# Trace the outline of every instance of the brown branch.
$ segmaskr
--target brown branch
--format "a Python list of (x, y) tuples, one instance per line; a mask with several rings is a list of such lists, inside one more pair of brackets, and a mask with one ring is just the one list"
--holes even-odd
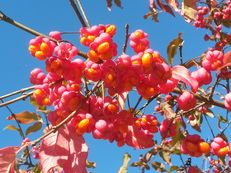
[(129, 26), (127, 23), (125, 26), (126, 33), (125, 34), (125, 41), (123, 47), (122, 53), (125, 54), (126, 52), (127, 45), (129, 37), (129, 32), (128, 34), (129, 30)]
[(83, 27), (87, 27), (87, 25), (84, 20), (79, 11), (74, 1), (75, 0), (69, 0), (71, 5), (77, 16), (80, 22)]
[(27, 91), (30, 90), (34, 89), (34, 86), (29, 86), (31, 87), (28, 87), (15, 91), (5, 95), (1, 96), (0, 95), (0, 100), (10, 97), (17, 94), (22, 94)]
[(81, 0), (76, 0), (78, 4), (79, 7), (84, 19), (87, 26), (87, 27), (91, 27), (90, 26), (89, 20), (88, 20), (84, 10), (80, 1)]
[(21, 100), (25, 100), (25, 99), (33, 94), (33, 90), (32, 92), (26, 93), (23, 94), (23, 95), (11, 100), (5, 102), (0, 104), (0, 107), (3, 107), (16, 102)]
[[(210, 99), (204, 96), (200, 95), (196, 93), (195, 92), (194, 96), (201, 101), (206, 103), (207, 104), (216, 106), (226, 109), (226, 108), (223, 102), (222, 102), (215, 100), (211, 99), (213, 98)], [(183, 93), (179, 90), (181, 89), (175, 88), (173, 92), (179, 94)]]

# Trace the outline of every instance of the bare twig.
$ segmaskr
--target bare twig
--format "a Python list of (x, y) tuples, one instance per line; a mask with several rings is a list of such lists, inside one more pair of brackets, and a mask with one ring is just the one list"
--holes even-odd
[(0, 107), (3, 107), (16, 102), (21, 100), (25, 100), (25, 99), (33, 94), (33, 90), (32, 92), (26, 93), (23, 94), (23, 95), (11, 100), (5, 102), (0, 104)]
[(76, 0), (78, 4), (79, 7), (84, 19), (87, 26), (88, 27), (90, 27), (90, 24), (88, 19), (83, 8), (81, 3), (80, 0)]
[(87, 25), (84, 20), (82, 16), (81, 15), (81, 14), (78, 9), (78, 8), (75, 3), (74, 0), (69, 0), (71, 5), (77, 16), (80, 22), (83, 27), (87, 27)]
[(10, 97), (17, 94), (22, 94), (27, 91), (30, 90), (34, 89), (34, 86), (29, 86), (31, 87), (27, 87), (16, 91), (14, 91), (8, 94), (4, 95), (0, 97), (0, 100)]
[(125, 31), (126, 29), (125, 33), (126, 31), (125, 36), (125, 41), (123, 47), (122, 53), (125, 54), (126, 52), (127, 45), (129, 36), (128, 30), (129, 32), (129, 26), (127, 23), (125, 26)]

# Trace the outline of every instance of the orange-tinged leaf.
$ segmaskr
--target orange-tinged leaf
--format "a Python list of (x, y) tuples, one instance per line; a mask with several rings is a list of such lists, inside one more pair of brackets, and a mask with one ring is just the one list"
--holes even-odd
[(42, 127), (42, 122), (35, 122), (32, 126), (28, 127), (26, 131), (26, 135), (28, 135), (41, 129)]
[(182, 11), (184, 16), (186, 20), (190, 20), (190, 21), (195, 19), (197, 15), (197, 9), (196, 4), (197, 0), (184, 0), (182, 6)]
[(20, 147), (16, 146), (9, 146), (11, 147), (7, 147), (0, 149), (0, 173), (14, 173), (14, 164), (18, 151), (19, 153)]
[(157, 3), (161, 9), (165, 12), (167, 12), (171, 14), (172, 16), (176, 16), (175, 15), (170, 6), (165, 4), (163, 4), (161, 0), (157, 0)]
[(24, 124), (30, 124), (30, 123), (38, 121), (42, 121), (41, 116), (33, 112), (23, 111), (25, 112), (23, 112), (16, 114), (12, 115), (6, 118), (9, 120), (14, 120), (14, 116), (15, 116), (15, 118), (19, 123)]
[(171, 7), (172, 5), (172, 8), (176, 11), (178, 11), (178, 6), (179, 4), (177, 0), (165, 0), (167, 4), (168, 3)]
[(171, 65), (173, 62), (173, 60), (178, 48), (179, 48), (179, 46), (183, 44), (183, 40), (181, 36), (182, 36), (182, 33), (179, 33), (177, 38), (173, 39), (169, 44), (167, 48), (168, 60)]
[(107, 7), (110, 12), (111, 10), (112, 4), (112, 0), (107, 0)]
[(114, 0), (114, 2), (118, 7), (122, 7), (121, 0)]
[(9, 125), (4, 128), (6, 129), (11, 130), (15, 130), (17, 131), (21, 130), (13, 125)]

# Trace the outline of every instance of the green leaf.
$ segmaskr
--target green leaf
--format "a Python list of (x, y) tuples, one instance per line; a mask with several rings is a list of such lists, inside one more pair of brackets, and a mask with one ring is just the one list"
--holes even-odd
[(170, 153), (165, 151), (160, 151), (162, 152), (159, 152), (160, 157), (167, 163), (170, 164), (171, 162), (171, 160)]
[(9, 120), (14, 120), (16, 119), (19, 123), (24, 124), (29, 124), (33, 122), (42, 121), (41, 117), (39, 117), (41, 116), (33, 112), (23, 111), (25, 112), (23, 112), (9, 116), (9, 117), (6, 118)]
[(96, 162), (94, 162), (87, 160), (86, 163), (87, 168), (96, 168)]
[(173, 39), (169, 44), (167, 48), (167, 50), (168, 60), (170, 64), (173, 64), (173, 60), (175, 55), (177, 52), (177, 50), (179, 47), (180, 46), (183, 44), (183, 39), (181, 38), (182, 34), (183, 33), (179, 33), (177, 38)]
[(26, 135), (28, 135), (41, 129), (42, 127), (42, 122), (37, 122), (35, 123), (31, 126), (27, 128), (26, 133)]
[(177, 166), (171, 166), (168, 172), (166, 173), (170, 173), (174, 171), (179, 169), (179, 167)]
[(120, 168), (118, 172), (119, 173), (127, 173), (128, 167), (128, 163), (130, 160), (131, 156), (127, 153), (125, 153), (123, 157), (123, 164)]
[(228, 120), (219, 114), (218, 113), (218, 118), (219, 122), (226, 123), (228, 122)]
[(153, 162), (151, 163), (153, 168), (158, 172), (166, 172), (165, 165), (163, 163), (157, 162)]

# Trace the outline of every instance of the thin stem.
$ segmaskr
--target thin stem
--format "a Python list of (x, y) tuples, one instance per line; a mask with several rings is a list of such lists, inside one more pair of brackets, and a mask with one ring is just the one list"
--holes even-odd
[(219, 82), (219, 77), (217, 77), (215, 83), (212, 87), (211, 91), (209, 95), (209, 99), (211, 100), (212, 98), (216, 87)]
[(129, 36), (128, 30), (129, 32), (129, 26), (127, 23), (125, 26), (125, 31), (126, 29), (125, 34), (125, 41), (123, 47), (122, 53), (125, 54), (126, 52), (127, 45)]
[(26, 26), (14, 20), (7, 16), (1, 11), (0, 12), (0, 18), (1, 20), (6, 22), (19, 28), (25, 31), (34, 35), (39, 36), (39, 35), (45, 37), (49, 37), (45, 35)]
[(78, 9), (74, 1), (75, 0), (69, 0), (73, 9), (75, 12), (80, 22), (83, 27), (87, 27), (87, 26), (82, 16), (81, 15), (81, 14)]
[(183, 165), (183, 167), (186, 173), (188, 173), (188, 172), (183, 159), (181, 154), (179, 155), (180, 157), (180, 159)]
[(142, 99), (142, 96), (140, 96), (135, 106), (133, 111), (135, 111), (137, 108)]
[(180, 64), (183, 64), (183, 55), (182, 51), (183, 47), (183, 42), (179, 45), (180, 59)]
[[(15, 114), (14, 113), (7, 104), (6, 106), (5, 106), (10, 113), (12, 117), (13, 117), (17, 124), (19, 131), (20, 134), (23, 140), (24, 140), (26, 136), (25, 135), (21, 126), (19, 122), (16, 118)], [(29, 150), (28, 145), (25, 149), (27, 153), (28, 151), (28, 157), (27, 155), (26, 159), (29, 159), (29, 166), (33, 165), (32, 162), (31, 155), (29, 154)], [(4, 103), (3, 99), (0, 99), (2, 103)]]
[(130, 102), (129, 93), (127, 96), (127, 100), (129, 111), (131, 109)]
[(31, 87), (27, 87), (16, 91), (14, 91), (8, 94), (4, 95), (0, 97), (1, 100), (6, 98), (9, 97), (10, 97), (17, 94), (22, 94), (26, 91), (34, 89), (34, 86), (29, 86)]
[(206, 116), (206, 114), (204, 117), (209, 128), (212, 134), (213, 138), (215, 138), (215, 135), (211, 126)]
[(90, 24), (88, 19), (83, 8), (81, 3), (80, 0), (76, 0), (78, 4), (79, 7), (84, 19), (87, 26), (88, 27), (90, 27)]
[(3, 107), (16, 102), (21, 100), (25, 100), (25, 99), (33, 94), (33, 91), (28, 93), (23, 94), (23, 95), (11, 100), (4, 102), (0, 104), (0, 107)]

